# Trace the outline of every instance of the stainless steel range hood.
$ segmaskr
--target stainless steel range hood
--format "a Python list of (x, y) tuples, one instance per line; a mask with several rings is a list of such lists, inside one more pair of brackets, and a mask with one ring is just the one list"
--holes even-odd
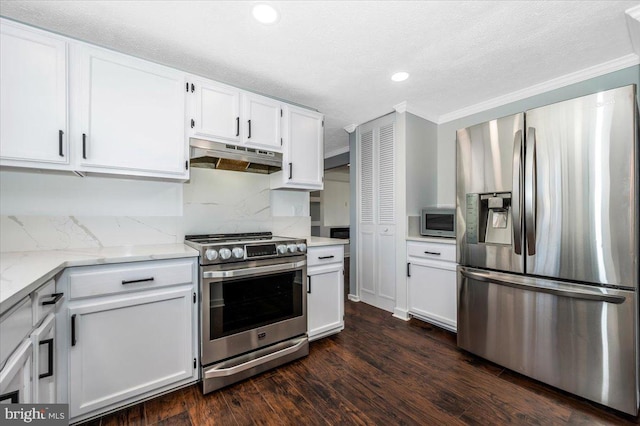
[(190, 161), (191, 167), (195, 167), (268, 174), (280, 171), (282, 167), (282, 154), (264, 150), (244, 147), (194, 138), (190, 138)]

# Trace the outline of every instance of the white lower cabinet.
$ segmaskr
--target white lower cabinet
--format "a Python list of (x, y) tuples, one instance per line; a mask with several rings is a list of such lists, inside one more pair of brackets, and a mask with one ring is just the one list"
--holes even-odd
[(457, 323), (456, 280), (455, 246), (447, 243), (424, 243), (411, 241), (407, 245), (408, 263), (407, 267), (408, 295), (409, 313), (414, 317), (455, 332)]
[(196, 341), (197, 299), (196, 261), (192, 259), (175, 259), (67, 269), (61, 280), (69, 291), (69, 301), (62, 319), (66, 325), (63, 335), (66, 343), (65, 351), (68, 357), (68, 397), (70, 420), (75, 422), (115, 409), (180, 385), (197, 381), (196, 357), (197, 349)]
[(32, 370), (33, 345), (30, 339), (25, 339), (8, 359), (4, 367), (0, 372), (0, 404), (5, 403), (29, 403), (33, 402), (32, 395), (32, 384), (31, 380)]
[(31, 339), (33, 346), (33, 401), (39, 403), (56, 403), (56, 385), (57, 373), (54, 368), (55, 362), (55, 347), (56, 343), (55, 334), (55, 318), (54, 314), (49, 314), (42, 323), (31, 335)]
[(344, 329), (344, 246), (315, 247), (309, 247), (308, 253), (307, 311), (308, 315), (308, 336), (311, 341), (339, 332)]

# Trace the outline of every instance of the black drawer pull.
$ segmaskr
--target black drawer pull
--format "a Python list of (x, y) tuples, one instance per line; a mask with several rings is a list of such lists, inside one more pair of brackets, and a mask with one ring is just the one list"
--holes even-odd
[(150, 278), (139, 279), (135, 280), (122, 280), (122, 285), (132, 284), (137, 283), (145, 282), (154, 281), (154, 277), (150, 277)]
[(289, 178), (287, 179), (291, 180), (292, 178), (292, 163), (288, 163), (289, 167)]
[(48, 345), (48, 368), (46, 373), (43, 373), (39, 375), (40, 379), (53, 376), (53, 343), (54, 339), (50, 337), (50, 339), (43, 340), (39, 342), (39, 345)]
[(87, 159), (86, 148), (86, 135), (84, 132), (82, 135), (82, 155), (83, 159)]
[(248, 137), (247, 137), (248, 139), (251, 138), (251, 120), (248, 120)]
[(411, 277), (411, 271), (410, 269), (411, 263), (407, 263), (407, 274), (406, 272), (407, 277)]
[(308, 276), (308, 284), (307, 293), (311, 294), (311, 276)]
[(19, 390), (7, 393), (0, 395), (0, 401), (10, 401), (11, 404), (18, 404), (19, 402)]
[(240, 117), (237, 117), (236, 120), (236, 136), (239, 136), (240, 128)]
[(434, 252), (426, 251), (423, 253), (431, 255), (435, 255), (439, 256), (442, 254), (439, 252)]
[(334, 255), (330, 255), (328, 256), (321, 256), (317, 258), (319, 259), (330, 259), (335, 257)]
[(40, 304), (43, 306), (50, 305), (54, 305), (63, 297), (64, 293), (54, 293), (50, 295), (51, 299), (44, 301)]

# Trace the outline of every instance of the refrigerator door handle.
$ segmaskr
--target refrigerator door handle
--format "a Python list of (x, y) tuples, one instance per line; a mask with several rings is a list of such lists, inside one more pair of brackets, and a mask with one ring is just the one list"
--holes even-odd
[(514, 138), (513, 157), (513, 167), (512, 174), (513, 178), (512, 191), (512, 207), (511, 209), (512, 215), (514, 246), (515, 254), (522, 255), (522, 201), (521, 197), (523, 180), (522, 177), (522, 130), (518, 130), (515, 134)]
[(527, 244), (527, 254), (530, 256), (536, 254), (536, 231), (535, 227), (536, 201), (536, 194), (537, 190), (536, 185), (536, 129), (532, 127), (528, 127), (525, 157), (525, 224)]
[(572, 298), (617, 304), (622, 304), (627, 299), (623, 296), (615, 295), (560, 288), (532, 284), (527, 282), (526, 278), (510, 275), (508, 279), (504, 279), (501, 277), (491, 273), (473, 272), (465, 270), (460, 270), (461, 275), (473, 280), (492, 283), (496, 284), (535, 292), (552, 294), (553, 295)]

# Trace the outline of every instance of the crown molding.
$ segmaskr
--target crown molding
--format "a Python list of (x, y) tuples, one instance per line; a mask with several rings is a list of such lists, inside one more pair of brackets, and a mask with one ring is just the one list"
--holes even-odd
[(398, 113), (403, 113), (408, 112), (436, 124), (438, 123), (438, 117), (427, 114), (415, 109), (408, 104), (406, 100), (400, 103), (393, 106), (394, 110)]
[(634, 51), (638, 55), (640, 55), (640, 6), (636, 6), (625, 11), (627, 27)]
[(404, 101), (400, 103), (393, 106), (393, 109), (398, 113), (403, 113), (407, 111), (407, 101)]
[(627, 9), (625, 12), (625, 14), (634, 19), (640, 21), (640, 5)]
[(353, 133), (355, 130), (357, 126), (356, 124), (352, 124), (345, 126), (344, 129), (347, 133)]
[(437, 123), (441, 124), (504, 105), (577, 83), (623, 69), (632, 66), (640, 64), (640, 59), (638, 55), (634, 54), (629, 54), (622, 57), (572, 73), (520, 90), (451, 112), (440, 116)]

